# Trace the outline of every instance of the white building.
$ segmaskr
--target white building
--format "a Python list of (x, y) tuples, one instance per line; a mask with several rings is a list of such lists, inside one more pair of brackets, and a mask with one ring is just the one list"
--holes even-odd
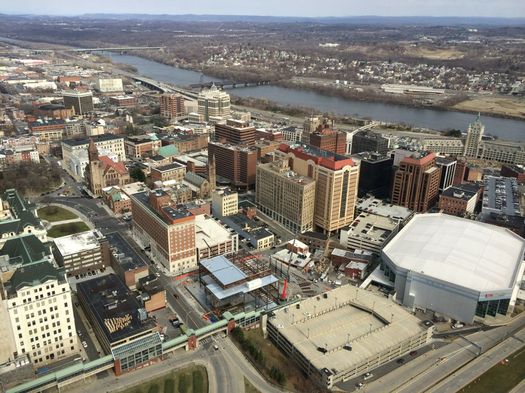
[[(76, 140), (65, 140), (61, 142), (63, 161), (63, 165), (66, 170), (71, 170), (71, 173), (83, 173), (82, 162), (83, 153), (80, 153), (79, 158), (74, 158), (74, 155), (79, 154), (75, 152), (83, 151), (87, 152), (89, 144), (89, 139)], [(100, 153), (99, 155), (106, 155), (116, 162), (126, 160), (124, 139), (123, 137), (111, 134), (105, 134), (92, 138), (97, 149), (105, 154)]]
[(196, 232), (195, 237), (195, 244), (198, 254), (199, 260), (210, 258), (220, 255), (227, 255), (237, 252), (239, 244), (238, 235), (235, 231), (227, 229), (212, 218), (204, 215), (199, 215), (195, 217), (195, 228)]
[(230, 95), (224, 91), (220, 90), (214, 85), (210, 89), (201, 91), (198, 97), (198, 114), (202, 117), (204, 121), (218, 121), (230, 117), (231, 110), (230, 109)]
[(101, 92), (102, 93), (112, 93), (123, 92), (123, 86), (122, 79), (118, 78), (113, 78), (111, 79), (98, 79), (97, 84), (97, 90)]
[(222, 190), (217, 190), (212, 193), (212, 209), (213, 213), (223, 217), (233, 215), (239, 213), (238, 200), (238, 194), (228, 189), (220, 189)]
[[(64, 160), (63, 168), (72, 176), (79, 181), (84, 179), (85, 171), (86, 168), (89, 163), (88, 153), (87, 150), (76, 150), (71, 153), (67, 162)], [(119, 156), (109, 150), (102, 148), (98, 148), (99, 156), (105, 156), (109, 157), (112, 161), (117, 162), (119, 161)]]
[(525, 240), (507, 229), (444, 214), (421, 214), (415, 216), (383, 250), (381, 270), (392, 281), (395, 288), (396, 300), (411, 308), (428, 309), (467, 323), (488, 318), (509, 315), (513, 310), (523, 274), (523, 261), (525, 246)]
[[(34, 235), (28, 235), (11, 240), (2, 249), (0, 260), (2, 274), (0, 276), (2, 297), (0, 313), (4, 327), (11, 325), (9, 329), (2, 330), (2, 336), (12, 335), (12, 341), (4, 337), (1, 341), (9, 346), (9, 340), (14, 344), (11, 349), (19, 355), (27, 355), (36, 367), (47, 364), (65, 357), (78, 354), (77, 334), (75, 327), (70, 288), (63, 270), (57, 267), (52, 258), (49, 250)], [(7, 317), (8, 323), (4, 322)], [(14, 356), (14, 352), (9, 355)]]

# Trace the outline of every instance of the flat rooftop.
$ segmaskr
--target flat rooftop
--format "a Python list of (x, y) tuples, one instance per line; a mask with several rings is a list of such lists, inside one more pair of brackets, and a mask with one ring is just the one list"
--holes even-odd
[(54, 239), (54, 242), (61, 255), (65, 257), (66, 256), (90, 250), (100, 247), (99, 240), (102, 236), (98, 234), (94, 231), (87, 231), (85, 232), (79, 233)]
[[(323, 294), (306, 299), (274, 312), (274, 317), (270, 317), (269, 322), (317, 369), (335, 369), (337, 373), (350, 369), (362, 363), (367, 359), (427, 330), (420, 320), (392, 301), (368, 291), (350, 285), (346, 285)], [(351, 351), (345, 349), (346, 344), (351, 346)], [(326, 353), (320, 352), (319, 348), (326, 349)]]
[(144, 260), (131, 246), (120, 233), (116, 232), (106, 234), (106, 237), (115, 256), (118, 262), (124, 271), (134, 270), (140, 268), (147, 267), (148, 265)]
[(196, 232), (195, 243), (197, 249), (205, 249), (209, 246), (220, 244), (228, 241), (232, 238), (232, 233), (217, 222), (217, 221), (210, 217), (206, 217), (205, 215), (197, 215), (195, 219)]
[[(151, 205), (149, 197), (149, 190), (145, 192), (139, 192), (131, 195), (132, 197), (139, 201), (142, 205), (166, 223), (171, 224), (167, 218), (167, 217), (162, 215)], [(160, 209), (168, 215), (172, 220), (175, 220), (192, 216), (192, 213), (184, 209), (175, 208), (170, 206), (163, 207)], [(154, 190), (159, 194), (166, 194), (165, 191), (158, 189)]]
[(132, 183), (124, 185), (120, 187), (125, 194), (129, 195), (134, 194), (139, 192), (143, 192), (148, 190), (147, 186), (144, 183), (140, 182), (134, 182), (136, 183)]
[(518, 184), (515, 178), (489, 176), (486, 176), (484, 180), (483, 202), (482, 213), (495, 212), (509, 216), (517, 216), (521, 215), (520, 204), (520, 196)]
[(359, 199), (357, 205), (357, 211), (367, 212), (386, 217), (394, 218), (399, 219), (403, 221), (413, 215), (413, 211), (407, 208), (401, 206), (390, 204), (385, 203), (379, 199), (373, 198), (362, 199)]
[(464, 188), (458, 187), (453, 186), (443, 191), (442, 196), (448, 197), (455, 198), (467, 201), (469, 200), (476, 195), (477, 195), (477, 192), (468, 190)]
[(433, 278), (478, 291), (489, 291), (512, 287), (517, 278), (518, 271), (523, 259), (525, 248), (525, 240), (507, 229), (445, 214), (418, 214), (397, 234), (383, 250), (382, 256), (401, 268), (419, 272)]
[(169, 164), (152, 168), (152, 170), (155, 170), (161, 172), (165, 172), (170, 171), (176, 169), (185, 168), (185, 166), (183, 164), (176, 162)]
[(110, 274), (79, 283), (77, 285), (78, 294), (83, 297), (84, 301), (88, 302), (88, 307), (110, 343), (122, 340), (127, 337), (136, 335), (154, 328), (156, 324), (150, 319), (146, 318), (146, 312), (141, 307), (134, 295), (116, 275)]
[(348, 237), (356, 241), (360, 241), (360, 240), (380, 246), (388, 241), (394, 231), (398, 228), (399, 224), (398, 220), (374, 214), (373, 213), (361, 212), (348, 227)]
[(103, 141), (118, 140), (119, 139), (124, 140), (124, 137), (122, 136), (111, 134), (105, 134), (101, 135), (95, 136), (89, 138), (73, 139), (67, 140), (63, 140), (62, 143), (71, 146), (77, 146), (88, 145), (89, 143), (89, 139), (93, 139), (94, 143), (95, 143)]

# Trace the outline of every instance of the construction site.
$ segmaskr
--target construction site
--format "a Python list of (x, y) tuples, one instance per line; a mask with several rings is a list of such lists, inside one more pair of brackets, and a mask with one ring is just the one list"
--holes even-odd
[(221, 255), (200, 261), (198, 273), (198, 286), (188, 288), (204, 307), (211, 310), (216, 315), (221, 315), (226, 311), (234, 312), (239, 311), (245, 312), (257, 310), (268, 310), (276, 306), (281, 298), (286, 298), (286, 287), (280, 288), (279, 279), (273, 274), (269, 263), (258, 256), (245, 252), (241, 252), (227, 257)]

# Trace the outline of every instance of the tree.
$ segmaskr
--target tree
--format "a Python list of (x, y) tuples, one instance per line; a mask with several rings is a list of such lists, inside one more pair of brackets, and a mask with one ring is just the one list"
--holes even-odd
[(146, 178), (146, 177), (143, 171), (138, 167), (134, 167), (130, 172), (130, 177), (136, 181), (141, 182), (145, 182)]

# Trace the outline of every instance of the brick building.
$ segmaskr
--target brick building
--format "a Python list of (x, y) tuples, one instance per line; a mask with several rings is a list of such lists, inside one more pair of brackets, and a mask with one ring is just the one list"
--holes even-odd
[(195, 216), (186, 210), (177, 208), (167, 193), (158, 189), (154, 191), (136, 193), (131, 196), (132, 202), (133, 236), (144, 248), (151, 247), (151, 255), (154, 260), (162, 264), (171, 274), (178, 275), (197, 269), (197, 259), (195, 243)]
[(402, 159), (399, 167), (395, 173), (392, 192), (392, 203), (398, 205), (406, 207), (416, 212), (425, 212), (437, 202), (439, 190), (441, 171), (436, 165), (436, 157), (435, 153), (415, 153)]
[(208, 145), (208, 152), (209, 156), (215, 156), (217, 165), (216, 170), (216, 174), (231, 181), (232, 185), (239, 188), (249, 188), (255, 185), (257, 157), (257, 149), (230, 145), (211, 141)]

